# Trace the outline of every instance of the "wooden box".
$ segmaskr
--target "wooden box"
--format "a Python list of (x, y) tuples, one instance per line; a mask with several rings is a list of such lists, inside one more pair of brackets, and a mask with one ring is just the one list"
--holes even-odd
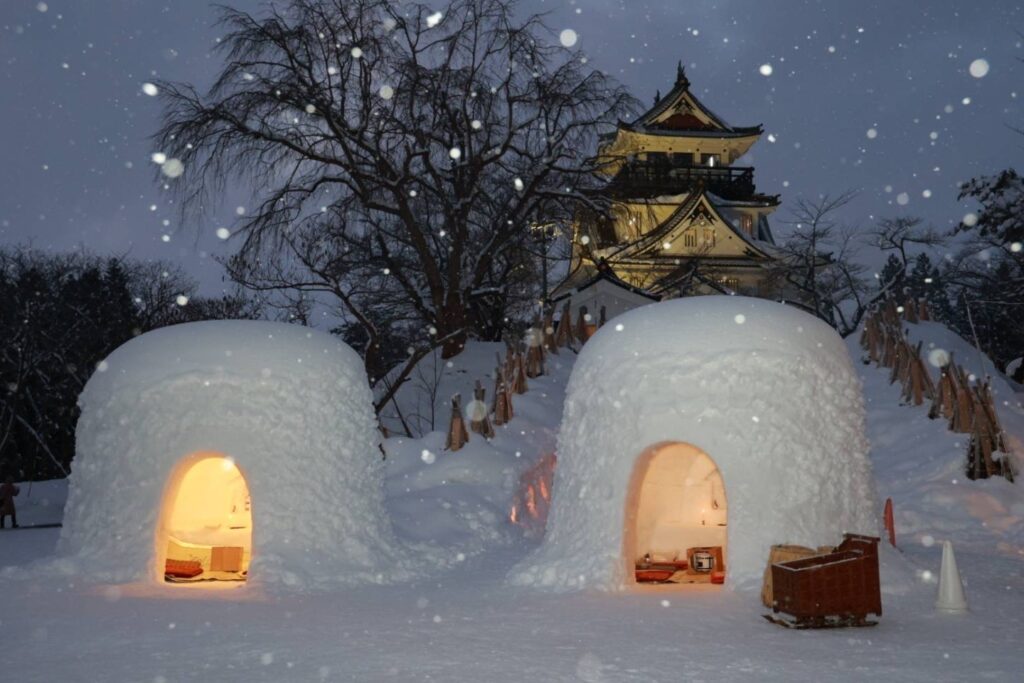
[(877, 548), (879, 538), (845, 533), (844, 542), (832, 553), (772, 565), (773, 594), (773, 611), (788, 614), (797, 625), (822, 626), (836, 620), (841, 624), (860, 625), (865, 623), (868, 614), (882, 615)]
[(211, 571), (232, 572), (240, 572), (242, 569), (242, 561), (244, 549), (241, 547), (213, 547), (211, 550), (211, 558), (210, 567)]

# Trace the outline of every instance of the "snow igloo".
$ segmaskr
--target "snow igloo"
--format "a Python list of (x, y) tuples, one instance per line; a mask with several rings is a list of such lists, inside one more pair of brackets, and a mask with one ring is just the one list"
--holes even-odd
[(758, 585), (772, 545), (790, 543), (815, 547), (840, 541), (842, 532), (870, 533), (877, 530), (876, 507), (865, 434), (862, 390), (842, 338), (824, 322), (795, 308), (767, 300), (727, 296), (707, 296), (666, 301), (630, 311), (608, 322), (582, 349), (570, 378), (558, 441), (558, 457), (547, 530), (540, 546), (510, 574), (514, 583), (566, 590), (588, 588), (624, 590), (646, 581), (727, 583), (739, 587)]
[(212, 321), (176, 325), (144, 334), (124, 344), (99, 365), (79, 399), (81, 413), (76, 432), (76, 449), (58, 552), (69, 569), (86, 578), (118, 583), (140, 581), (187, 583), (255, 580), (265, 584), (306, 587), (329, 583), (382, 582), (403, 573), (383, 501), (383, 467), (370, 391), (360, 356), (335, 337), (300, 326), (256, 321)]

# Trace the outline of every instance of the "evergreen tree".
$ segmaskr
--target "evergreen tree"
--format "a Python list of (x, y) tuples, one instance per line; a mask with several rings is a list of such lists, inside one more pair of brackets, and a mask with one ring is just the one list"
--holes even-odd
[[(256, 317), (260, 306), (242, 298), (194, 299), (195, 307), (177, 305), (174, 298), (184, 289), (194, 288), (194, 284), (177, 279), (172, 287), (165, 286), (166, 266), (150, 267), (115, 259), (105, 261), (86, 255), (57, 255), (20, 249), (0, 250), (0, 330), (4, 331), (0, 352), (0, 470), (18, 479), (38, 479), (65, 476), (74, 450), (74, 432), (78, 417), (77, 398), (99, 362), (116, 348), (140, 332), (187, 319)], [(154, 309), (144, 312), (143, 300)]]
[(921, 253), (915, 258), (913, 267), (907, 276), (905, 286), (907, 294), (914, 300), (924, 300), (927, 304), (933, 319), (949, 324), (954, 320), (955, 316), (950, 299), (950, 292), (945, 278), (939, 268), (935, 266), (927, 253)]
[(894, 254), (890, 253), (881, 271), (879, 279), (881, 283), (892, 283), (889, 288), (889, 292), (886, 298), (894, 296), (898, 299), (902, 299), (905, 293), (904, 291), (906, 276), (906, 269), (904, 263)]

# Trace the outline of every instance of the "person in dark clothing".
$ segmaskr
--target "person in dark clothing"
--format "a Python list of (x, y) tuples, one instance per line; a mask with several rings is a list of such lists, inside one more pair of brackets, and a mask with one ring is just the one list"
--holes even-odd
[(14, 498), (19, 494), (20, 490), (13, 482), (12, 477), (8, 476), (0, 487), (0, 529), (5, 528), (6, 517), (10, 516), (12, 520), (12, 528), (18, 528)]

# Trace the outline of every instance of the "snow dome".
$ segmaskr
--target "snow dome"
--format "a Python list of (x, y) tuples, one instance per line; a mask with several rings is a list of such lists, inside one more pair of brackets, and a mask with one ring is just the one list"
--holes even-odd
[(838, 542), (843, 531), (869, 533), (877, 530), (875, 499), (867, 453), (861, 388), (842, 339), (825, 323), (797, 309), (767, 300), (709, 295), (662, 302), (628, 312), (607, 324), (583, 347), (570, 379), (558, 442), (558, 456), (548, 528), (541, 546), (511, 573), (515, 583), (565, 589), (592, 587), (608, 590), (626, 589), (656, 571), (681, 583), (724, 582), (734, 586), (759, 582), (772, 544), (794, 543), (813, 547)]
[(99, 365), (80, 397), (81, 416), (76, 431), (77, 448), (58, 550), (70, 572), (106, 582), (151, 581), (257, 580), (261, 583), (308, 587), (335, 581), (351, 583), (388, 580), (401, 572), (383, 502), (381, 457), (371, 396), (361, 360), (354, 351), (334, 337), (299, 326), (255, 321), (213, 321), (177, 325), (150, 332), (124, 344)]

